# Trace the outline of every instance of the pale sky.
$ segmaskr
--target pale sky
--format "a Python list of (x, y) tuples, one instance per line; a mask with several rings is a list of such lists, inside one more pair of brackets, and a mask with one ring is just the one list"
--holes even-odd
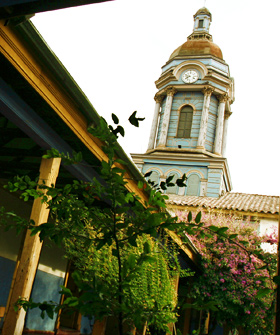
[[(116, 0), (103, 3), (83, 6), (38, 14), (32, 20), (35, 26), (86, 95), (99, 114), (109, 121), (111, 113), (118, 115), (126, 131), (126, 137), (119, 142), (127, 153), (144, 153), (147, 147), (154, 108), (154, 96), (157, 91), (154, 83), (160, 76), (162, 67), (168, 60), (172, 52), (187, 40), (193, 29), (193, 14), (204, 5), (205, 0)], [(226, 156), (228, 161), (234, 192), (274, 195), (280, 195), (279, 150), (280, 126), (280, 108), (277, 102), (280, 95), (279, 44), (279, 24), (280, 0), (206, 0), (206, 6), (212, 14), (212, 21), (210, 29), (214, 41), (222, 50), (224, 59), (229, 66), (231, 75), (235, 80), (235, 101), (232, 106), (232, 114), (230, 118)], [(137, 128), (131, 127), (126, 120), (134, 110), (147, 119)]]

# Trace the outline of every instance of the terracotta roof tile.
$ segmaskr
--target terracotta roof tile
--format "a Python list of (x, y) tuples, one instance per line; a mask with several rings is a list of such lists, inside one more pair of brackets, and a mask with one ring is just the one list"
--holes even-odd
[(279, 213), (279, 196), (272, 196), (252, 194), (238, 193), (227, 192), (222, 196), (218, 198), (207, 197), (191, 196), (182, 196), (174, 195), (170, 194), (167, 203), (172, 205), (187, 206), (193, 206), (218, 209), (223, 209), (243, 211), (250, 212), (267, 213), (274, 214)]

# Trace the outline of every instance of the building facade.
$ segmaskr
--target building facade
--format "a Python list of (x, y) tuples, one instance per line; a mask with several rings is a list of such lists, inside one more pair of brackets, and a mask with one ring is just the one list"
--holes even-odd
[(147, 152), (143, 154), (132, 154), (133, 160), (143, 174), (152, 171), (151, 179), (155, 182), (166, 180), (171, 174), (176, 179), (185, 174), (188, 179), (186, 189), (168, 188), (167, 193), (172, 194), (217, 197), (232, 189), (229, 170), (225, 156), (228, 119), (231, 114), (231, 105), (234, 100), (234, 81), (230, 74), (229, 67), (224, 60), (220, 48), (214, 43), (209, 32), (212, 16), (208, 9), (202, 7), (194, 16), (194, 25), (193, 32), (186, 41), (173, 52), (167, 62), (162, 68), (162, 73), (156, 84), (158, 91), (155, 96), (155, 108)]

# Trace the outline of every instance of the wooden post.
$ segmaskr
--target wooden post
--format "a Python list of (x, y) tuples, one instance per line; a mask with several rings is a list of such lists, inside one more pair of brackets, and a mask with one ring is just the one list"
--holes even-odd
[(92, 335), (105, 335), (107, 319), (107, 317), (105, 317), (100, 321), (101, 320), (96, 320), (94, 323), (93, 328)]
[(202, 330), (202, 334), (206, 335), (208, 334), (210, 319), (210, 312), (208, 311), (201, 311), (200, 316), (201, 314), (200, 320), (201, 324), (200, 326)]
[(145, 325), (140, 329), (135, 328), (137, 327), (133, 327), (131, 331), (131, 335), (145, 335), (146, 333), (147, 323), (145, 323)]
[[(2, 335), (21, 335), (23, 330), (26, 312), (22, 308), (16, 312), (14, 306), (19, 297), (29, 300), (30, 296), (39, 261), (40, 254), (42, 246), (38, 234), (34, 236), (30, 236), (30, 232), (28, 231), (25, 237), (22, 251), (19, 257), (19, 264), (14, 277), (15, 279), (13, 287), (11, 287), (10, 299), (7, 306), (7, 311), (2, 331)], [(61, 159), (59, 158), (54, 158), (50, 159), (42, 159), (40, 169), (40, 173), (39, 184), (44, 180), (45, 183), (48, 187), (55, 183), (58, 175)], [(46, 204), (42, 204), (40, 197), (34, 201), (30, 218), (38, 225), (47, 222), (49, 213)]]

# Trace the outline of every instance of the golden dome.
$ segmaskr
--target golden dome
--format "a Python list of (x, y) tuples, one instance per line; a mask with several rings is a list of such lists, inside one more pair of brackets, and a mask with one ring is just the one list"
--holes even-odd
[(170, 60), (176, 57), (193, 56), (200, 56), (209, 55), (217, 57), (221, 59), (223, 59), (223, 57), (221, 49), (214, 43), (213, 42), (206, 39), (195, 39), (193, 40), (188, 40), (174, 51), (169, 58)]

